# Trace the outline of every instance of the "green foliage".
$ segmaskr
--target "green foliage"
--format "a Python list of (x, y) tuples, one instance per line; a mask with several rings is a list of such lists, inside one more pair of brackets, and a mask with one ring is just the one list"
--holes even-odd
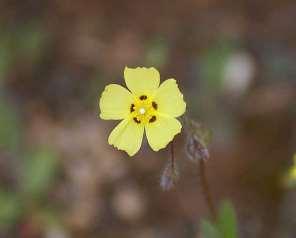
[(20, 200), (17, 195), (17, 194), (11, 192), (1, 191), (0, 192), (0, 227), (6, 227), (10, 225), (15, 223), (19, 216), (22, 212), (22, 204)]
[(167, 42), (162, 38), (157, 38), (149, 44), (147, 51), (146, 58), (146, 64), (151, 66), (160, 67), (164, 65), (166, 63), (167, 59), (168, 51)]
[(233, 238), (237, 237), (237, 230), (236, 215), (233, 207), (231, 203), (227, 201), (224, 201), (222, 205), (219, 212), (218, 223), (218, 227), (222, 234), (222, 237), (229, 238)]
[(236, 238), (238, 237), (237, 224), (235, 211), (231, 203), (227, 201), (226, 201), (224, 202), (223, 202), (220, 208), (217, 220), (215, 223), (205, 220), (204, 219), (201, 223), (201, 229), (203, 236), (203, 238)]
[(228, 40), (220, 40), (217, 44), (207, 49), (204, 54), (202, 63), (201, 72), (202, 78), (206, 80), (205, 82), (209, 88), (214, 90), (220, 90), (223, 79), (224, 71), (227, 60), (230, 56), (233, 51), (234, 47), (233, 42), (232, 42)]
[[(24, 164), (22, 172), (22, 176), (19, 182), (21, 190), (14, 192), (15, 193), (0, 190), (0, 228), (5, 229), (16, 223), (19, 217), (24, 214), (25, 210), (32, 205), (31, 203), (45, 195), (52, 184), (57, 168), (57, 157), (51, 150), (43, 148), (37, 148), (34, 152), (28, 153), (25, 157)], [(47, 211), (44, 208), (40, 208), (39, 212)]]
[(16, 39), (14, 47), (17, 51), (17, 54), (34, 61), (38, 60), (39, 57), (46, 42), (47, 37), (45, 32), (41, 30), (40, 26), (29, 25), (25, 27), (24, 27), (16, 32)]
[(202, 220), (201, 223), (201, 229), (203, 236), (203, 238), (221, 238), (221, 236), (220, 232), (217, 227), (217, 226), (213, 224), (207, 220)]
[(31, 24), (26, 24), (26, 26), (21, 26), (17, 29), (6, 27), (0, 26), (0, 84), (8, 70), (16, 60), (23, 59), (27, 59), (33, 62), (38, 60), (46, 43), (46, 39), (48, 39), (47, 34), (40, 26)]
[(25, 164), (23, 173), (23, 177), (21, 182), (22, 190), (26, 197), (38, 198), (42, 196), (48, 189), (52, 183), (55, 174), (57, 169), (57, 157), (54, 152), (48, 149), (41, 148), (29, 154), (25, 158)]
[(21, 130), (19, 121), (16, 113), (12, 108), (7, 102), (0, 98), (0, 146), (5, 149), (12, 150), (16, 150), (20, 141)]

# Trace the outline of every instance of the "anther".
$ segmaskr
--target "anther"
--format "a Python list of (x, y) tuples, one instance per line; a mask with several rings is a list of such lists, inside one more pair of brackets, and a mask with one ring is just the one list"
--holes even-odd
[(156, 110), (157, 110), (158, 106), (156, 102), (153, 101), (152, 103), (152, 107)]
[(136, 110), (134, 109), (135, 105), (133, 104), (132, 104), (131, 103), (130, 112), (134, 112)]
[(142, 122), (136, 117), (133, 118), (133, 120), (138, 124)]
[(146, 95), (142, 95), (138, 98), (141, 100), (146, 100), (147, 98), (147, 96)]
[(155, 122), (156, 120), (156, 116), (154, 115), (149, 119), (149, 123)]

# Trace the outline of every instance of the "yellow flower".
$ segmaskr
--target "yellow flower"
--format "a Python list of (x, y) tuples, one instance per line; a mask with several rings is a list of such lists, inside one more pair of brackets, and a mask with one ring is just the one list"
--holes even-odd
[(131, 68), (125, 67), (124, 72), (125, 82), (129, 90), (117, 84), (111, 84), (106, 86), (104, 91), (101, 96), (99, 104), (100, 110), (100, 118), (106, 120), (122, 120), (113, 130), (109, 136), (108, 143), (121, 150), (127, 151), (128, 155), (132, 156), (138, 152), (141, 146), (143, 137), (145, 131), (149, 144), (154, 151), (164, 148), (173, 139), (175, 135), (181, 132), (182, 124), (175, 118), (180, 116), (185, 112), (186, 104), (183, 99), (183, 96), (179, 90), (175, 80), (171, 79), (165, 80), (159, 87), (160, 81), (160, 76), (158, 71), (154, 67), (148, 68), (143, 67)]

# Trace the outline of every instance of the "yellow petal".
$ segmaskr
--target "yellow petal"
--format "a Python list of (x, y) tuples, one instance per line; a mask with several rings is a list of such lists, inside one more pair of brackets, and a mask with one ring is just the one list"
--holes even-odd
[(154, 151), (158, 151), (160, 149), (165, 148), (170, 141), (172, 141), (175, 135), (181, 132), (182, 125), (181, 124), (177, 119), (171, 117), (159, 116), (157, 118), (154, 122), (146, 124), (145, 128), (146, 134), (148, 141), (149, 144)]
[(183, 96), (178, 87), (176, 80), (172, 79), (168, 79), (163, 82), (160, 86), (156, 92), (155, 98), (154, 99), (157, 104), (159, 109), (158, 109), (160, 113), (170, 115), (168, 116), (176, 117), (180, 116), (185, 113), (186, 108), (186, 104), (183, 99)]
[(111, 84), (106, 86), (101, 96), (99, 104), (100, 110), (100, 116), (102, 119), (109, 120), (117, 120), (125, 118), (129, 115), (130, 111), (130, 108), (133, 101), (133, 97), (132, 95), (128, 90), (121, 86), (116, 84)]
[(150, 94), (152, 93), (158, 88), (160, 80), (160, 76), (158, 71), (154, 68), (153, 67), (149, 68), (142, 67), (132, 68), (125, 67), (124, 72), (124, 76), (126, 84), (129, 89), (132, 93), (137, 95), (146, 94)]
[(123, 150), (127, 152), (129, 156), (132, 156), (138, 152), (141, 146), (144, 130), (144, 126), (142, 125), (137, 124), (131, 119), (125, 119), (119, 123), (113, 130), (110, 135), (107, 142), (120, 150)]

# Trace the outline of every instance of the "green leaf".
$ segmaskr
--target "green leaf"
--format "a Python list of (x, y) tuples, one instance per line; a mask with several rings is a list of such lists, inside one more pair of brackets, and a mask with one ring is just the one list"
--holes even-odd
[(227, 201), (224, 201), (221, 206), (219, 213), (218, 222), (218, 226), (223, 238), (236, 238), (237, 236), (237, 224), (235, 211), (231, 203)]
[(201, 223), (201, 227), (202, 237), (205, 238), (222, 238), (218, 229), (215, 225), (207, 220), (202, 220)]
[(6, 227), (14, 224), (21, 214), (22, 212), (22, 205), (21, 201), (18, 197), (17, 194), (10, 192), (0, 191), (0, 227)]
[(235, 211), (231, 203), (227, 201), (224, 201), (221, 205), (216, 223), (212, 223), (206, 220), (202, 220), (201, 226), (203, 238), (236, 238), (238, 237), (237, 226), (236, 216)]
[(56, 154), (52, 151), (48, 149), (43, 148), (39, 148), (39, 149), (30, 154), (25, 157), (25, 161), (23, 177), (22, 181), (22, 189), (25, 195), (34, 198), (38, 198), (47, 192), (47, 191), (52, 184), (57, 170), (57, 158)]

